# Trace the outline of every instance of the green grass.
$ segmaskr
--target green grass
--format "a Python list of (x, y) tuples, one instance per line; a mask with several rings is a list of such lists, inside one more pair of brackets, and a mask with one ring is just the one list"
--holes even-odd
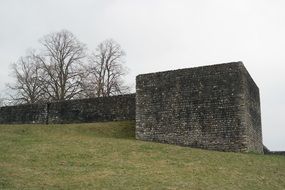
[(139, 141), (134, 139), (134, 122), (111, 122), (109, 123), (81, 124), (63, 125), (0, 125), (0, 189), (121, 189), (125, 190), (136, 189), (202, 189), (227, 189), (231, 190), (240, 189), (273, 189), (285, 189), (285, 157), (281, 156), (216, 152), (162, 144)]

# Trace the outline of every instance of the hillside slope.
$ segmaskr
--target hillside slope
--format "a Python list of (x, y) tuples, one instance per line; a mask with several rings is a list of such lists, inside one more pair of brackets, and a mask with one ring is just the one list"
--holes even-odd
[(134, 139), (134, 122), (111, 122), (109, 123), (81, 124), (63, 125), (0, 125), (0, 189), (129, 189), (204, 189), (285, 189), (285, 157), (281, 156), (229, 153), (210, 151), (139, 141)]

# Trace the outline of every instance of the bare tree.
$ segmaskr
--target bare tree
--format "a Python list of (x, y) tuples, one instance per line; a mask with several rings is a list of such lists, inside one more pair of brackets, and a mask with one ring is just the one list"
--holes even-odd
[(27, 103), (35, 103), (43, 100), (44, 99), (42, 86), (40, 65), (37, 58), (33, 52), (30, 52), (27, 56), (23, 57), (20, 58), (16, 63), (12, 64), (12, 76), (16, 79), (14, 84), (7, 84), (8, 88), (12, 90), (13, 94), (10, 94), (11, 100), (14, 104)]
[(0, 97), (0, 107), (9, 106), (15, 105), (15, 102), (9, 98), (1, 96)]
[(4, 98), (2, 98), (1, 94), (0, 97), (0, 107), (3, 107), (4, 105)]
[(85, 95), (88, 97), (96, 97), (116, 95), (125, 93), (129, 91), (129, 87), (124, 84), (123, 80), (123, 76), (126, 75), (126, 69), (123, 64), (124, 64), (124, 60), (125, 54), (121, 47), (118, 43), (111, 39), (104, 41), (98, 45), (95, 52), (93, 52), (89, 58), (89, 63), (88, 72), (86, 72), (87, 76), (85, 77), (84, 88)]
[(21, 57), (17, 63), (13, 64), (13, 75), (16, 80), (16, 84), (9, 84), (8, 87), (14, 91), (12, 98), (14, 104), (23, 103), (33, 103), (41, 101), (67, 100), (76, 98), (87, 97), (95, 97), (108, 96), (126, 93), (130, 89), (123, 81), (123, 76), (126, 75), (126, 69), (124, 66), (124, 61), (125, 53), (119, 44), (112, 39), (101, 42), (94, 52), (88, 57), (89, 62), (88, 66), (83, 64), (86, 56), (86, 46), (78, 40), (72, 33), (66, 30), (62, 31), (50, 34), (43, 37), (40, 41), (43, 47), (40, 54), (36, 54), (32, 52), (25, 57)]
[(40, 41), (44, 48), (42, 55), (37, 57), (41, 63), (42, 68), (44, 72), (43, 79), (44, 83), (43, 84), (44, 89), (50, 100), (66, 100), (71, 99), (78, 95), (82, 91), (80, 82), (82, 77), (79, 68), (85, 56), (85, 45), (78, 41), (76, 37), (70, 32), (66, 30), (61, 31), (56, 33), (52, 33), (46, 36), (42, 39)]

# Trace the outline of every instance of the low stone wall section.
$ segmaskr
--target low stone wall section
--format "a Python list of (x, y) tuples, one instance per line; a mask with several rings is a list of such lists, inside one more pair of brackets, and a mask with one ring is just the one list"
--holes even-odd
[(42, 123), (46, 123), (47, 117), (47, 115), (46, 104), (22, 104), (24, 105), (11, 106), (1, 107), (0, 110), (0, 124), (25, 124), (38, 123), (38, 124)]
[(135, 120), (135, 94), (130, 94), (128, 95), (115, 96), (107, 97), (103, 97), (88, 99), (72, 100), (68, 101), (54, 102), (49, 104), (48, 109), (48, 123), (74, 123), (93, 122), (110, 121), (131, 120)]
[(30, 124), (34, 123), (39, 124), (47, 124), (52, 123), (56, 124), (67, 123), (80, 123), (93, 122), (110, 121), (131, 120), (135, 120), (135, 94), (129, 94), (123, 95), (116, 96), (95, 98), (64, 101), (60, 101), (56, 102), (39, 104), (29, 104), (13, 106), (1, 107), (0, 110), (0, 124)]

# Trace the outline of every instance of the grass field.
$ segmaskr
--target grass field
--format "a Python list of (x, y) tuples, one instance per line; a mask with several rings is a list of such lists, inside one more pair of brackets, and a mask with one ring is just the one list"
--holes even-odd
[(121, 189), (125, 190), (134, 189), (152, 189), (156, 190), (165, 189), (202, 189), (227, 189), (231, 190), (240, 189), (258, 190), (263, 189), (270, 190), (285, 189), (285, 157), (281, 156), (249, 154), (227, 153), (188, 148), (162, 144), (139, 141), (134, 139), (134, 122), (108, 122), (110, 123), (55, 125), (0, 125), (0, 189)]

